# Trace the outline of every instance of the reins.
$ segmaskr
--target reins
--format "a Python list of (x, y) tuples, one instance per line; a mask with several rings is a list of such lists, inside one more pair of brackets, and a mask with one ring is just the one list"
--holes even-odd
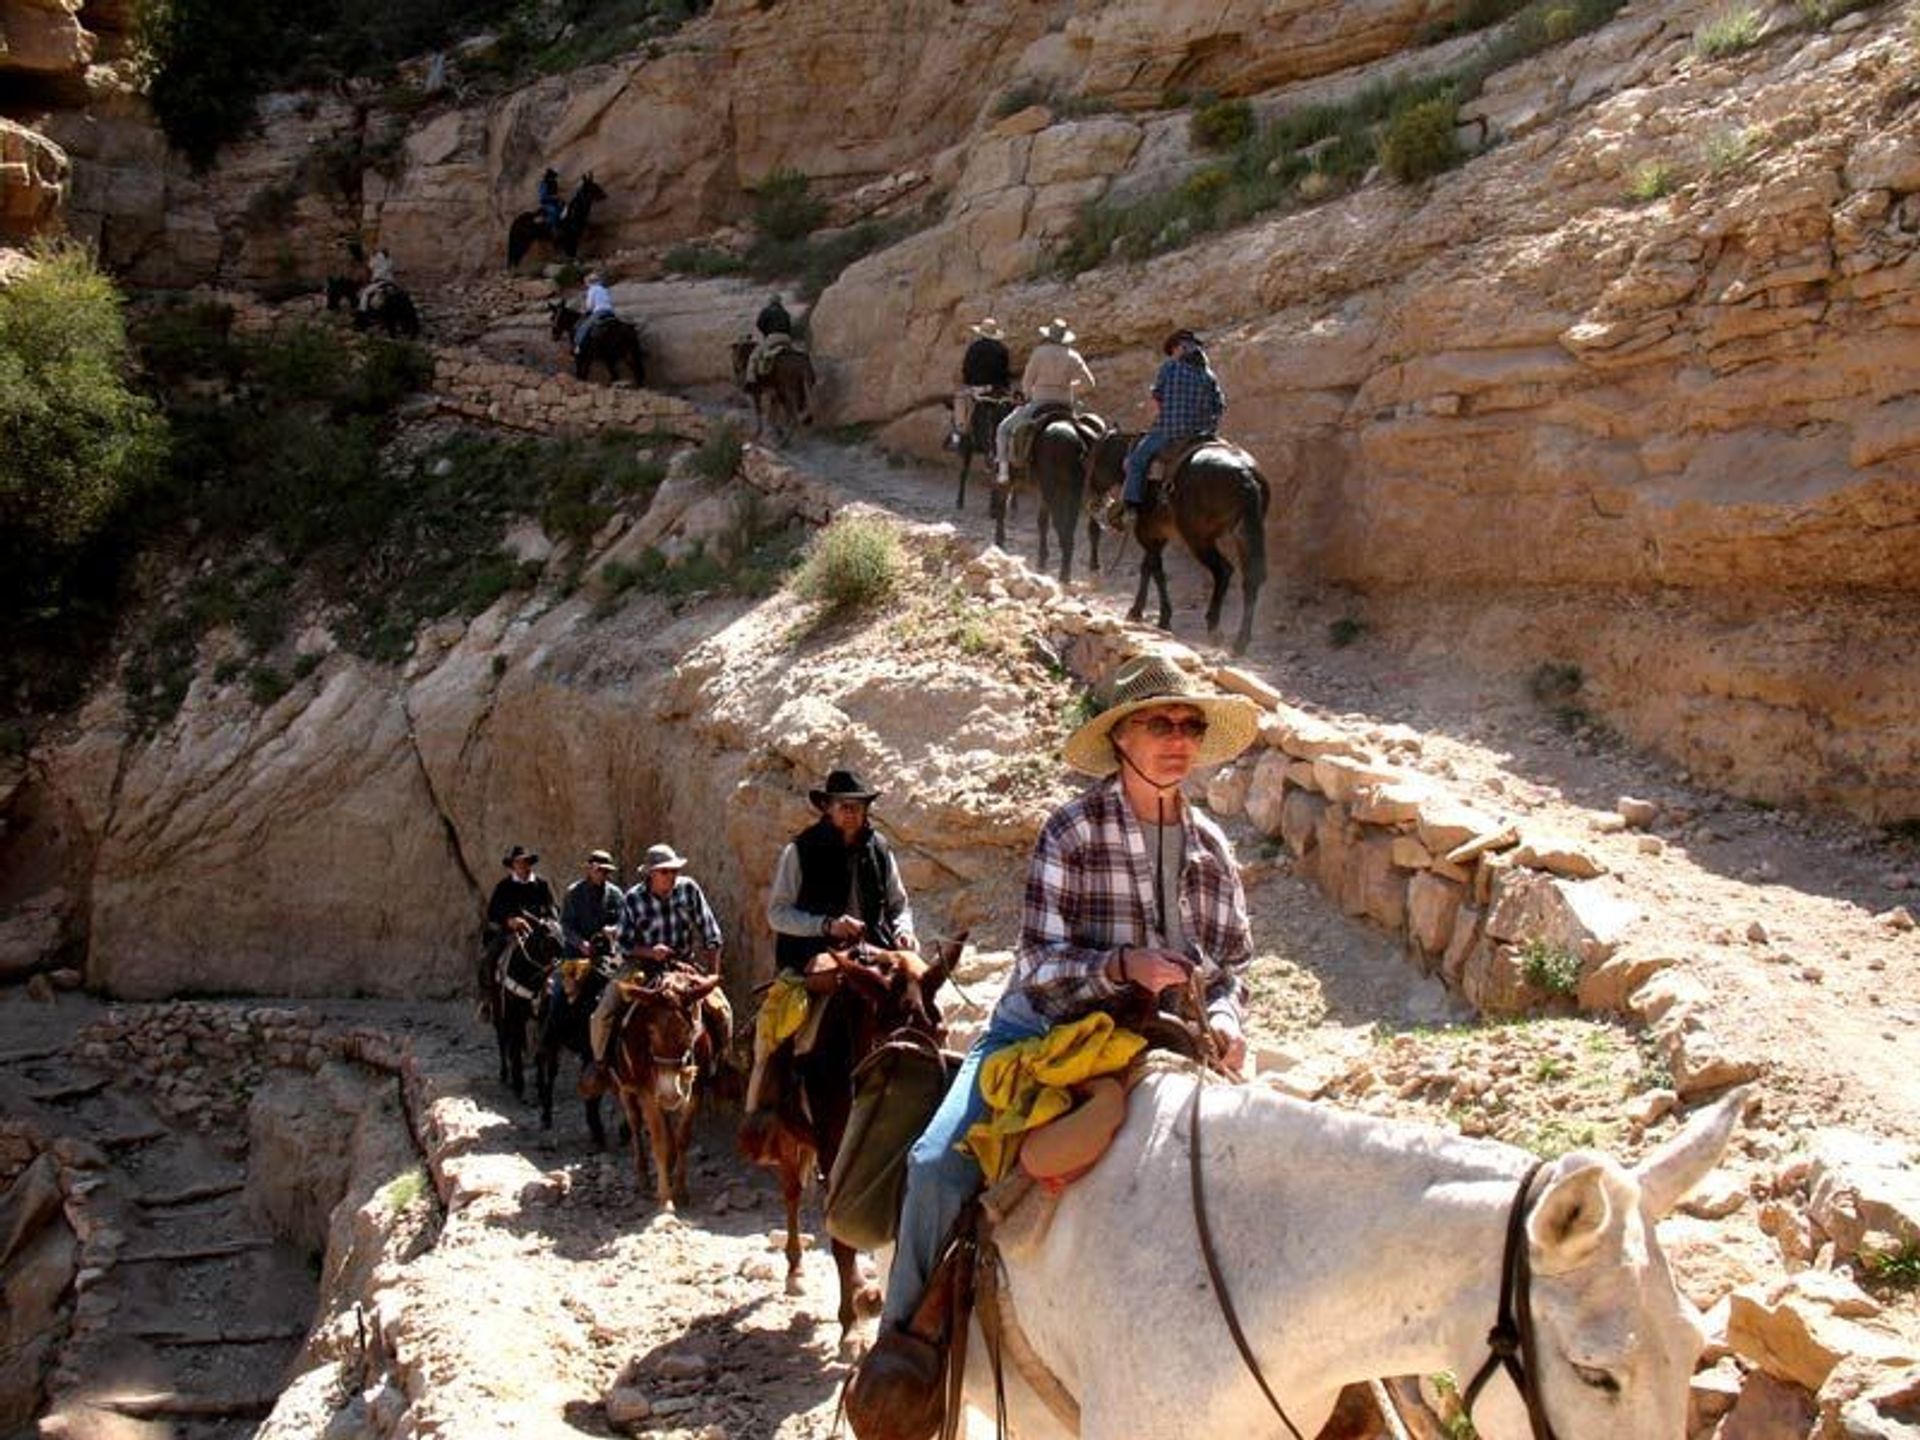
[(1496, 1368), (1504, 1368), (1520, 1393), (1535, 1440), (1556, 1440), (1538, 1389), (1537, 1347), (1530, 1302), (1531, 1272), (1524, 1227), (1533, 1183), (1544, 1163), (1536, 1161), (1522, 1177), (1509, 1213), (1502, 1263), (1500, 1291), (1496, 1321), (1487, 1338), (1489, 1354), (1463, 1393), (1464, 1412), (1470, 1421), (1475, 1399)]
[[(1464, 1412), (1470, 1421), (1473, 1403), (1496, 1368), (1504, 1368), (1520, 1393), (1535, 1440), (1556, 1440), (1537, 1385), (1538, 1363), (1530, 1300), (1531, 1272), (1525, 1233), (1528, 1200), (1543, 1162), (1535, 1161), (1520, 1180), (1509, 1211), (1501, 1265), (1501, 1282), (1496, 1320), (1486, 1339), (1490, 1353), (1463, 1393)], [(1304, 1440), (1270, 1387), (1239, 1321), (1215, 1247), (1206, 1208), (1202, 1168), (1200, 1131), (1205, 1074), (1196, 1069), (1189, 1119), (1190, 1188), (1200, 1250), (1217, 1303), (1239, 1355), (1266, 1400), (1294, 1440)], [(1211, 1036), (1205, 1043), (1213, 1060)]]

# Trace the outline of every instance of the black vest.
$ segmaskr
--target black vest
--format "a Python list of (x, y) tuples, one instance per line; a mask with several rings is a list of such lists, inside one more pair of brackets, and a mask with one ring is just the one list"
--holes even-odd
[[(793, 839), (801, 875), (795, 904), (800, 910), (825, 916), (842, 915), (852, 883), (857, 917), (866, 923), (870, 937), (881, 946), (892, 948), (897, 942), (886, 906), (886, 878), (891, 859), (887, 841), (869, 826), (862, 840), (849, 847), (831, 821), (824, 817)], [(799, 970), (830, 945), (825, 936), (776, 935), (776, 965), (781, 970)]]

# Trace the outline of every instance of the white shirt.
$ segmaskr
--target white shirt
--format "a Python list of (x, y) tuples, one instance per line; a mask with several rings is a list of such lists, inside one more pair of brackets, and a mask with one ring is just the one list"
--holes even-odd
[(585, 294), (586, 313), (590, 315), (600, 313), (613, 313), (614, 305), (609, 289), (603, 284), (590, 284), (587, 288)]

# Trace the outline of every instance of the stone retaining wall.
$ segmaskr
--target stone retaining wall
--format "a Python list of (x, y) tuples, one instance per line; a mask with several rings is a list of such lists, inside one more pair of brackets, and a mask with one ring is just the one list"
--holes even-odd
[(576, 434), (606, 428), (665, 431), (681, 439), (698, 442), (708, 435), (709, 421), (689, 402), (653, 391), (579, 380), (567, 374), (544, 374), (520, 366), (479, 358), (467, 352), (434, 347), (434, 389), (442, 412), (535, 433)]

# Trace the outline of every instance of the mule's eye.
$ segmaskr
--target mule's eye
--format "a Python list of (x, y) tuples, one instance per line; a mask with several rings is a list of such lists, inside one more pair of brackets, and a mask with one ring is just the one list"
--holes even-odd
[(1572, 1368), (1580, 1381), (1589, 1387), (1608, 1395), (1617, 1395), (1620, 1391), (1620, 1383), (1614, 1375), (1601, 1368), (1575, 1364)]

